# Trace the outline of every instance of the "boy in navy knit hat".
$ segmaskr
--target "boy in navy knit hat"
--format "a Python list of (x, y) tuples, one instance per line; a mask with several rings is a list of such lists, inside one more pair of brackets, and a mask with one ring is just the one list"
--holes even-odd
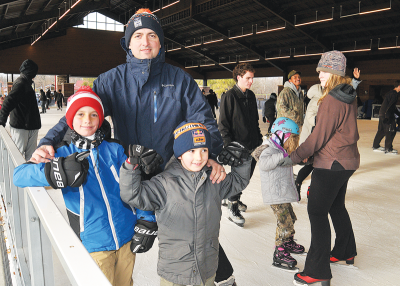
[[(123, 164), (120, 170), (120, 179), (121, 199), (132, 207), (155, 211), (158, 224), (159, 254), (158, 265), (158, 274), (161, 278), (160, 285), (200, 285), (213, 286), (218, 263), (219, 234), (221, 213), (221, 201), (242, 191), (249, 184), (251, 163), (248, 150), (235, 142), (227, 146), (218, 157), (224, 162), (240, 162), (232, 166), (232, 172), (219, 184), (213, 184), (210, 178), (211, 169), (207, 165), (208, 155), (211, 144), (211, 137), (206, 127), (200, 123), (194, 123), (182, 122), (174, 132), (174, 155), (167, 164), (164, 171), (148, 181), (142, 181), (141, 172), (138, 168), (142, 161), (141, 154), (142, 150), (146, 150), (143, 146), (133, 145), (129, 146), (130, 154), (129, 160)], [(229, 156), (234, 156), (237, 160), (230, 160)]]

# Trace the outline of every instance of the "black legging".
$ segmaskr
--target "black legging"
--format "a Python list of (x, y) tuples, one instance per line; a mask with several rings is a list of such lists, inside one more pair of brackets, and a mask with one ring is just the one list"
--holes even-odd
[[(330, 255), (341, 260), (347, 259), (356, 255), (356, 245), (353, 231), (351, 221), (345, 206), (345, 198), (348, 181), (355, 171), (353, 170), (345, 170), (339, 165), (343, 169), (338, 171), (315, 168), (312, 175), (307, 209), (311, 226), (311, 243), (305, 264), (304, 271), (308, 276), (318, 279), (330, 279), (332, 276), (330, 268)], [(335, 246), (331, 252), (331, 230), (328, 217), (329, 212), (336, 234)]]
[(296, 180), (296, 184), (300, 184), (300, 186), (303, 182), (310, 174), (313, 170), (314, 169), (313, 164), (307, 164), (309, 165), (304, 165), (299, 171)]

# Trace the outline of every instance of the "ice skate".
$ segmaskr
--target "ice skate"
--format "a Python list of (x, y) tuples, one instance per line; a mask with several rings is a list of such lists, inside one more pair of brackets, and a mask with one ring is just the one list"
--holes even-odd
[(232, 274), (228, 279), (218, 282), (214, 281), (215, 286), (237, 286), (237, 285), (235, 281), (235, 278)]
[(293, 284), (296, 285), (302, 286), (307, 285), (311, 285), (319, 283), (322, 286), (330, 286), (330, 279), (316, 279), (308, 276), (303, 272), (300, 273), (296, 273), (294, 276), (294, 279)]
[(229, 216), (228, 219), (236, 224), (241, 227), (243, 227), (245, 222), (245, 220), (241, 214), (239, 209), (238, 202), (236, 201), (230, 202), (232, 201), (228, 201)]
[(353, 269), (358, 269), (358, 267), (354, 265), (354, 257), (349, 258), (345, 260), (340, 260), (336, 258), (331, 256), (330, 259), (330, 261), (331, 265), (335, 265), (339, 266), (346, 267)]
[(241, 212), (246, 212), (247, 208), (247, 205), (242, 202), (243, 201), (238, 200), (239, 210)]
[(301, 245), (296, 243), (294, 240), (293, 236), (291, 236), (288, 241), (284, 242), (283, 247), (290, 253), (297, 254), (301, 254), (305, 253), (305, 249), (304, 246)]
[(223, 199), (221, 204), (223, 205), (221, 206), (227, 206), (228, 205), (227, 201), (229, 201), (227, 199)]
[(299, 270), (296, 266), (297, 262), (283, 246), (276, 246), (275, 249), (273, 256), (273, 262), (272, 266), (279, 268), (279, 269), (291, 272), (298, 272)]

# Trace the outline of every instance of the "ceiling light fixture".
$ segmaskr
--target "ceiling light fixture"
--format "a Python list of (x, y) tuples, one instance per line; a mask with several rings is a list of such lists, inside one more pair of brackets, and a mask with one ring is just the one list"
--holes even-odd
[(155, 13), (161, 10), (162, 9), (164, 9), (178, 3), (179, 2), (181, 1), (179, 0), (176, 1), (160, 8), (153, 11), (151, 12), (154, 13)]
[(230, 37), (230, 30), (228, 30), (228, 37), (229, 39), (233, 39), (247, 36), (253, 35), (253, 24), (252, 27), (252, 32), (250, 33), (244, 34), (244, 29), (242, 26), (242, 34), (237, 36)]
[(396, 36), (396, 42), (395, 46), (384, 47), (380, 47), (380, 38), (378, 38), (378, 50), (393, 49), (400, 48), (400, 46), (398, 46), (398, 36)]
[(316, 20), (314, 21), (298, 24), (296, 24), (296, 15), (294, 15), (294, 23), (296, 27), (312, 24), (323, 22), (329, 21), (333, 20), (334, 11), (334, 7), (332, 7), (332, 14), (331, 18), (326, 19), (318, 20), (318, 11), (316, 11)]

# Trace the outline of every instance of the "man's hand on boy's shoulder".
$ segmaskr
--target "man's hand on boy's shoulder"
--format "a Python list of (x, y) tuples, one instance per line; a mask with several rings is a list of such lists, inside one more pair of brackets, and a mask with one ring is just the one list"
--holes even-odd
[(55, 151), (52, 145), (43, 145), (41, 146), (35, 150), (31, 157), (29, 161), (33, 162), (34, 163), (45, 163), (50, 162), (53, 158), (54, 160)]
[(212, 159), (209, 159), (207, 163), (207, 166), (212, 168), (212, 170), (210, 176), (210, 180), (211, 180), (213, 184), (222, 182), (226, 177), (226, 173), (224, 167)]
[(140, 166), (143, 171), (147, 174), (150, 174), (156, 171), (161, 164), (163, 163), (163, 159), (155, 150), (146, 148), (146, 147), (139, 145), (129, 145), (129, 158), (130, 164)]

